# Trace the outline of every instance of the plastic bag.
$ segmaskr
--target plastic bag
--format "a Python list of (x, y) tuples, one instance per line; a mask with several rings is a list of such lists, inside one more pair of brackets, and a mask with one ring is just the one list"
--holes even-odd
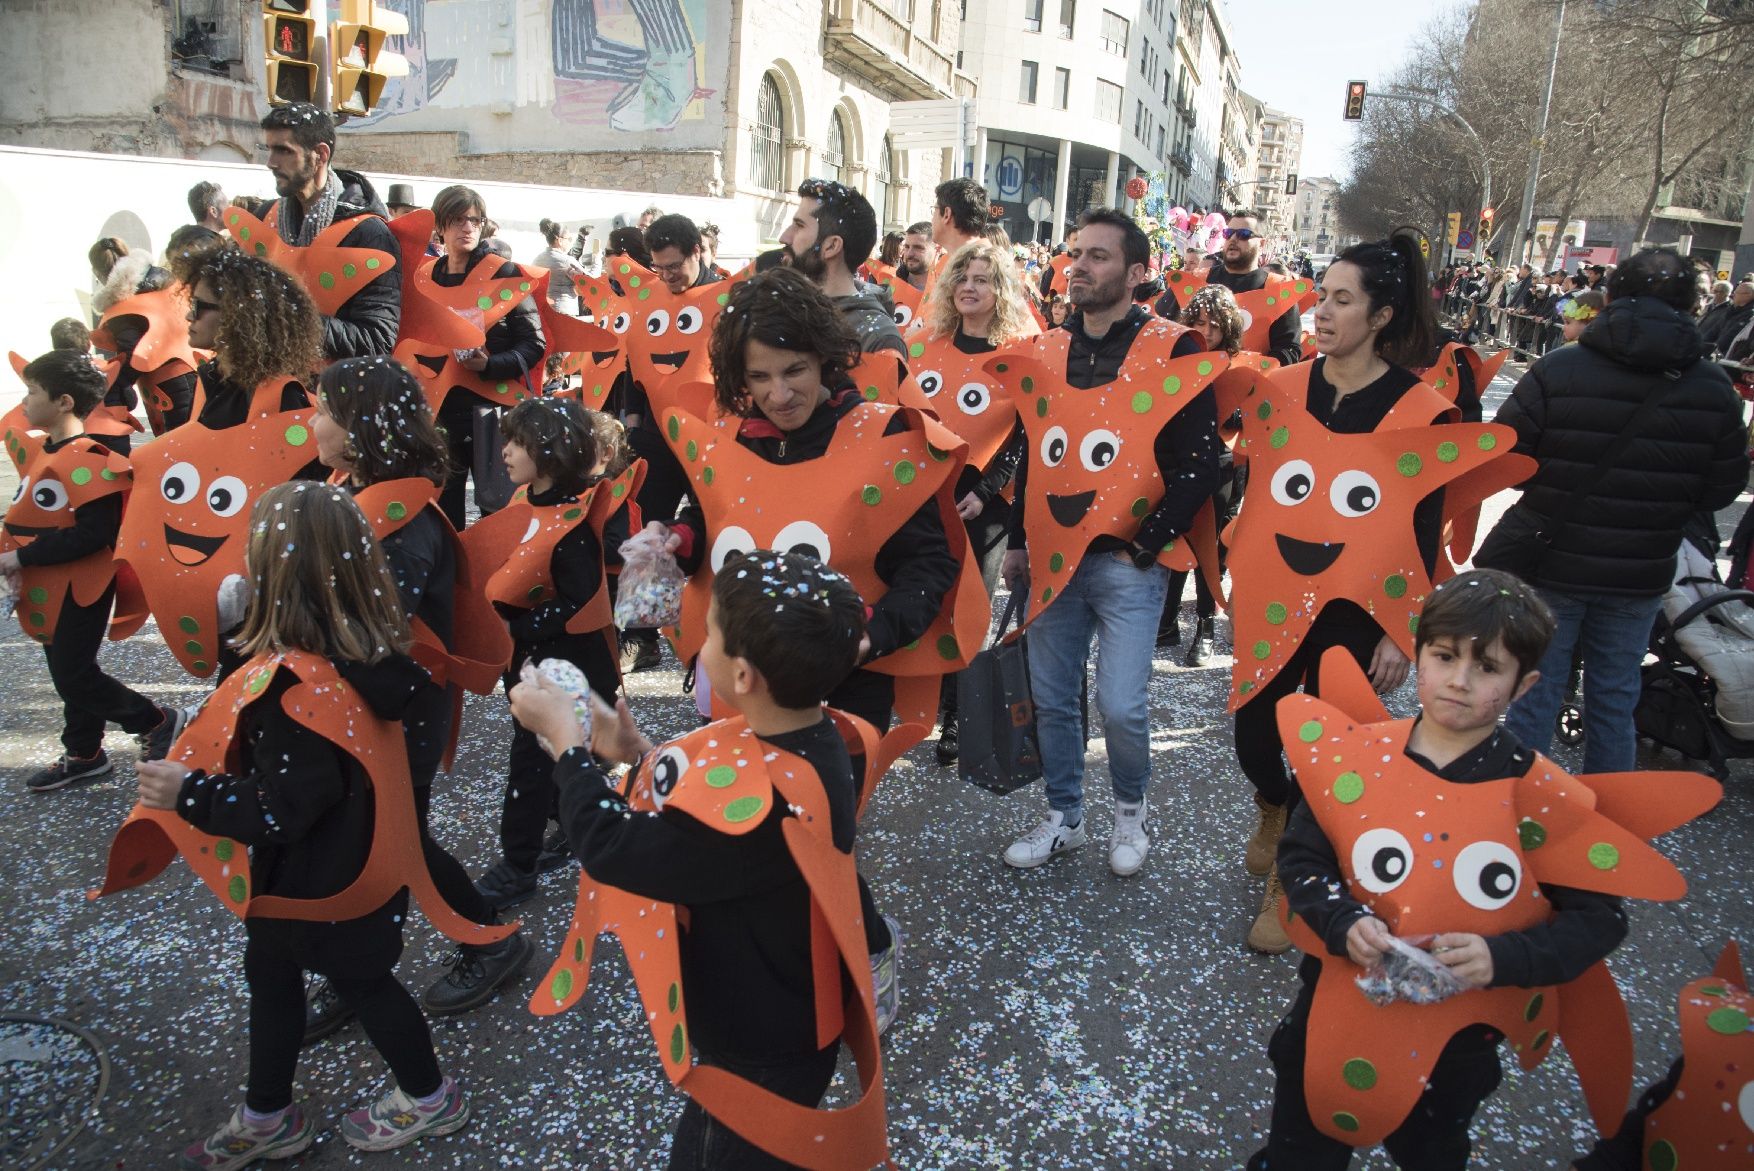
[(681, 617), (682, 593), (686, 578), (672, 554), (664, 548), (664, 535), (642, 531), (620, 545), (623, 566), (619, 576), (614, 614), (615, 625), (622, 629), (652, 629), (676, 624)]
[[(583, 673), (574, 663), (559, 659), (547, 659), (538, 664), (526, 661), (520, 669), (520, 680), (526, 684), (537, 685), (541, 679), (552, 683), (573, 698), (573, 712), (578, 721), (583, 741), (588, 746), (591, 741), (592, 717), (589, 686)], [(545, 737), (538, 736), (538, 741), (544, 751), (552, 753), (552, 746)]]
[(1397, 937), (1390, 937), (1390, 946), (1380, 961), (1355, 980), (1371, 1003), (1382, 1006), (1398, 1001), (1421, 1005), (1438, 1003), (1464, 990), (1448, 968), (1427, 951)]

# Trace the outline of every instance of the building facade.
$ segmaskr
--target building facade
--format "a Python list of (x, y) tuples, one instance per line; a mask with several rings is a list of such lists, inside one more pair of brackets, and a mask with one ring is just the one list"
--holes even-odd
[(1298, 247), (1313, 254), (1333, 254), (1341, 250), (1342, 238), (1337, 211), (1337, 198), (1341, 184), (1329, 177), (1313, 177), (1299, 180), (1295, 206), (1295, 240)]
[(1227, 72), (1218, 187), (1218, 204), (1225, 209), (1255, 205), (1258, 191), (1257, 160), (1264, 105), (1241, 90), (1234, 70)]
[(1172, 171), (1169, 192), (1172, 204), (1213, 211), (1223, 202), (1219, 171), (1223, 147), (1226, 100), (1225, 77), (1241, 72), (1230, 33), (1220, 6), (1212, 0), (1182, 0), (1176, 40), (1177, 89), (1180, 137), (1170, 159)]
[(1264, 106), (1257, 159), (1254, 206), (1268, 234), (1278, 240), (1290, 239), (1294, 230), (1296, 196), (1288, 193), (1287, 187), (1300, 168), (1304, 122), (1296, 116)]

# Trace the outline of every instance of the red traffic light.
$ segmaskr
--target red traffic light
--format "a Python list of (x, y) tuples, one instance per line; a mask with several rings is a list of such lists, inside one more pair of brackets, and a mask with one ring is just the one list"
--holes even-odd
[(1355, 80), (1348, 83), (1344, 116), (1345, 120), (1361, 120), (1363, 116), (1364, 103), (1367, 91), (1367, 82), (1360, 80)]

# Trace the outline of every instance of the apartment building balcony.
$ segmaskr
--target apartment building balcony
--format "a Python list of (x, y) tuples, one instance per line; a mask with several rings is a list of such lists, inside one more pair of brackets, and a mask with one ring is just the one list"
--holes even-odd
[(1194, 163), (1191, 147), (1184, 143), (1179, 145), (1172, 149), (1168, 157), (1171, 165), (1185, 176), (1190, 175), (1193, 169)]
[(973, 96), (973, 80), (956, 73), (953, 54), (915, 33), (909, 23), (876, 0), (825, 0), (825, 57), (829, 62), (852, 65), (871, 75), (893, 100), (927, 100), (957, 96)]

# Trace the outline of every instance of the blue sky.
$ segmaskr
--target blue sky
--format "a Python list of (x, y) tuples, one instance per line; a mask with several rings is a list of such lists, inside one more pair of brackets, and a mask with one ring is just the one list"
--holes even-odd
[(1360, 78), (1376, 84), (1399, 64), (1413, 35), (1438, 12), (1455, 5), (1433, 0), (1226, 0), (1224, 6), (1241, 61), (1243, 89), (1268, 104), (1305, 120), (1302, 175), (1344, 177), (1354, 130), (1341, 118), (1346, 82)]

